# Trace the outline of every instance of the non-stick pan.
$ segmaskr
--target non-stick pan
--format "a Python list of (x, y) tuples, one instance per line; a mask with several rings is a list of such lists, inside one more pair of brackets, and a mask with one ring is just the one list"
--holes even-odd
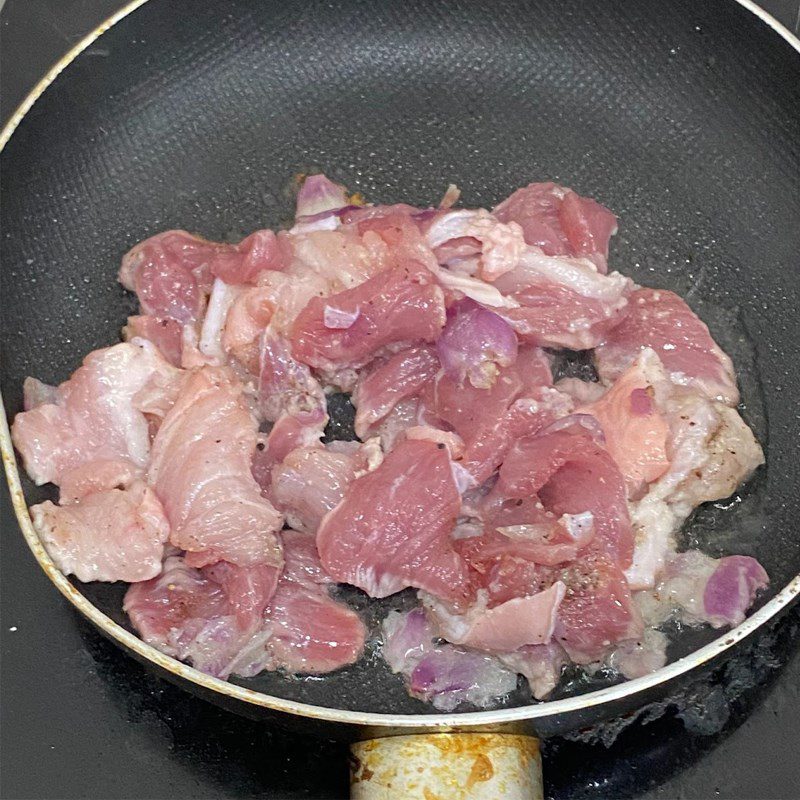
[[(8, 418), (21, 408), (21, 383), (28, 373), (53, 384), (66, 378), (87, 351), (112, 343), (134, 304), (114, 280), (121, 254), (134, 243), (165, 228), (182, 227), (215, 239), (236, 238), (255, 228), (280, 225), (291, 217), (293, 176), (320, 170), (376, 202), (433, 203), (451, 181), (461, 186), (465, 204), (489, 206), (530, 180), (554, 179), (601, 200), (621, 217), (611, 256), (614, 266), (643, 284), (667, 287), (685, 295), (738, 365), (745, 415), (766, 447), (767, 464), (733, 501), (702, 508), (692, 519), (683, 537), (713, 554), (752, 553), (767, 567), (772, 585), (748, 620), (731, 632), (694, 631), (674, 641), (671, 664), (646, 678), (615, 685), (583, 680), (567, 681), (550, 701), (534, 704), (521, 691), (496, 711), (438, 714), (409, 696), (372, 650), (358, 665), (319, 680), (291, 680), (272, 673), (228, 683), (210, 678), (151, 649), (132, 634), (120, 607), (124, 586), (68, 581), (55, 570), (34, 533), (25, 507), (52, 494), (19, 474), (4, 421), (0, 434), (9, 482), (23, 533), (42, 567), (65, 596), (109, 637), (186, 688), (243, 712), (294, 720), (308, 729), (362, 741), (356, 747), (354, 796), (372, 796), (404, 764), (435, 780), (428, 758), (465, 772), (473, 796), (509, 796), (531, 786), (535, 744), (511, 734), (547, 735), (597, 723), (661, 698), (729, 655), (737, 644), (787, 606), (800, 590), (800, 458), (800, 323), (800, 42), (749, 2), (676, 0), (497, 0), (493, 2), (192, 0), (137, 0), (79, 44), (36, 88), (2, 134), (2, 390)], [(520, 767), (527, 774), (515, 782), (508, 767)]]

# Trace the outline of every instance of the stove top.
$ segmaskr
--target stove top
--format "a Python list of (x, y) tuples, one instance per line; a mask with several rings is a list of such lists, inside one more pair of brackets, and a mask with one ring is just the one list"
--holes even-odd
[[(0, 796), (10, 798), (245, 798), (333, 800), (347, 796), (346, 746), (297, 735), (271, 725), (234, 716), (165, 682), (110, 644), (61, 599), (31, 557), (16, 525), (5, 485), (2, 498), (3, 557), (0, 563), (2, 725), (0, 729)], [(544, 745), (546, 794), (552, 800), (595, 800), (609, 797), (647, 800), (725, 798), (797, 798), (800, 766), (795, 729), (800, 715), (800, 609), (798, 605), (704, 683), (692, 686), (678, 708), (650, 707), (636, 719), (619, 721), (572, 737), (549, 740)], [(0, 83), (0, 116), (5, 120), (46, 69), (85, 33), (119, 6), (121, 0), (9, 0), (0, 17), (3, 41)], [(766, 0), (761, 4), (792, 30), (800, 26), (799, 0)]]

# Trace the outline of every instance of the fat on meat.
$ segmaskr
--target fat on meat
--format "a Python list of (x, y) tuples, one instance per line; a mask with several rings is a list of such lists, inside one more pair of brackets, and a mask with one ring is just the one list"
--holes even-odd
[(516, 306), (498, 311), (512, 326), (522, 340), (541, 346), (579, 350), (592, 348), (604, 341), (615, 328), (620, 325), (628, 311), (628, 298), (633, 286), (631, 280), (617, 272), (604, 274), (597, 269), (596, 265), (587, 259), (545, 255), (540, 248), (528, 246), (514, 269), (498, 278), (493, 285), (506, 296), (513, 299)]
[(143, 391), (153, 388), (169, 404), (180, 381), (180, 372), (166, 361), (155, 346), (145, 340), (135, 340), (92, 352), (84, 360), (83, 365), (55, 391), (54, 402), (44, 402), (29, 410), (16, 415), (11, 430), (14, 444), (22, 456), (27, 472), (38, 485), (50, 482), (58, 484), (64, 474), (93, 460), (128, 460), (136, 467), (145, 468), (151, 450), (148, 421), (137, 401)]
[(257, 424), (245, 402), (241, 383), (225, 368), (204, 367), (194, 372), (185, 383), (174, 405), (164, 419), (153, 442), (148, 478), (162, 502), (171, 525), (170, 543), (188, 552), (187, 559), (192, 566), (202, 566), (224, 560), (243, 567), (259, 564), (281, 565), (281, 549), (276, 534), (282, 527), (282, 515), (261, 495), (259, 487), (251, 473), (251, 464), (257, 441)]

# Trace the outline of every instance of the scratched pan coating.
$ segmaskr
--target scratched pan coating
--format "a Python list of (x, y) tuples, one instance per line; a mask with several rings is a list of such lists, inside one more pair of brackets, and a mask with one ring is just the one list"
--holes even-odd
[[(112, 343), (135, 303), (114, 280), (121, 254), (134, 243), (161, 230), (179, 226), (214, 239), (235, 239), (253, 229), (284, 224), (292, 215), (292, 175), (319, 170), (375, 202), (434, 203), (450, 181), (460, 185), (464, 205), (489, 207), (528, 181), (554, 179), (602, 201), (620, 216), (620, 232), (612, 242), (612, 264), (641, 283), (673, 289), (689, 300), (736, 363), (742, 387), (744, 414), (765, 446), (768, 463), (733, 503), (702, 508), (683, 535), (713, 553), (738, 552), (756, 555), (773, 578), (762, 607), (800, 572), (799, 423), (795, 405), (800, 388), (800, 269), (800, 56), (791, 44), (738, 2), (534, 0), (530, 2), (268, 2), (264, 0), (194, 0), (188, 25), (185, 4), (151, 0), (119, 21), (73, 60), (27, 113), (2, 153), (2, 390), (8, 418), (20, 409), (22, 380), (30, 373), (49, 383), (64, 380), (90, 350)], [(413, 725), (416, 714), (437, 725), (462, 719), (473, 725), (536, 716), (535, 729), (545, 732), (591, 721), (650, 700), (681, 678), (682, 668), (663, 673), (620, 694), (585, 695), (587, 702), (534, 704), (521, 687), (497, 714), (430, 716), (434, 709), (408, 697), (399, 679), (381, 663), (373, 636), (361, 663), (324, 678), (298, 679), (267, 673), (237, 684), (258, 694), (243, 693), (208, 680), (204, 692), (224, 699), (350, 722)], [(128, 627), (120, 607), (124, 586), (73, 582), (73, 587), (111, 620)], [(341, 590), (374, 626), (387, 609), (410, 603), (408, 593), (371, 604), (356, 590)], [(704, 630), (683, 635), (672, 646), (674, 658), (734, 637)], [(575, 679), (559, 690), (555, 700), (599, 688), (603, 683)], [(160, 668), (199, 691), (197, 674), (160, 659)], [(53, 495), (21, 479), (28, 504)], [(785, 591), (746, 630), (756, 627), (789, 599)], [(94, 620), (111, 638), (125, 638), (97, 615)], [(128, 642), (141, 658), (156, 660), (150, 652)]]

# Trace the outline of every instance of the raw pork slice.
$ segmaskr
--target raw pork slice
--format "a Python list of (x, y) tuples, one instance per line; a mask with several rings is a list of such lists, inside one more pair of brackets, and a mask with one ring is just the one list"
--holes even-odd
[(285, 255), (272, 231), (256, 231), (237, 245), (211, 242), (183, 231), (173, 230), (156, 235), (138, 244), (124, 256), (119, 274), (119, 280), (127, 289), (136, 293), (145, 314), (174, 319), (183, 325), (199, 320), (202, 312), (205, 296), (209, 292), (213, 278), (218, 277), (230, 284), (252, 283), (263, 270), (280, 270), (286, 266)]
[(664, 383), (665, 377), (656, 353), (648, 348), (642, 351), (640, 356), (599, 400), (577, 409), (577, 413), (591, 414), (600, 422), (605, 438), (606, 447), (624, 475), (630, 497), (641, 496), (646, 484), (653, 482), (668, 470), (670, 463), (667, 453), (669, 425), (665, 415), (660, 411), (655, 397), (657, 388)]
[(144, 315), (128, 317), (127, 324), (123, 329), (123, 338), (127, 341), (136, 338), (146, 339), (154, 344), (169, 363), (176, 367), (181, 367), (182, 343), (182, 326), (176, 319)]
[(602, 380), (608, 383), (615, 381), (636, 358), (643, 348), (652, 348), (658, 355), (672, 381), (700, 392), (710, 399), (735, 407), (739, 397), (732, 362), (713, 340), (707, 327), (678, 295), (667, 290), (640, 288), (631, 295), (626, 318), (614, 330), (609, 332), (595, 352), (597, 369)]
[(380, 449), (375, 441), (356, 447), (352, 453), (339, 450), (333, 445), (302, 447), (291, 451), (280, 464), (273, 468), (271, 497), (277, 508), (285, 514), (289, 524), (303, 531), (316, 532), (322, 518), (341, 501), (347, 487), (356, 477), (368, 469), (368, 450), (380, 459)]
[[(383, 271), (354, 288), (331, 296), (314, 298), (296, 318), (291, 333), (292, 348), (295, 358), (311, 366), (331, 369), (343, 366), (361, 366), (382, 347), (401, 342), (430, 342), (436, 339), (445, 322), (444, 296), (427, 269), (412, 264), (404, 268), (396, 268)], [(353, 321), (348, 324), (338, 321), (345, 317)], [(331, 322), (334, 313), (337, 321)]]
[[(235, 670), (241, 674), (253, 674), (261, 669), (281, 669), (294, 673), (324, 674), (354, 663), (362, 653), (367, 632), (357, 613), (329, 596), (328, 591), (331, 581), (320, 566), (313, 535), (287, 530), (282, 533), (286, 564), (275, 593), (265, 613), (265, 623), (260, 636), (238, 657)], [(259, 638), (267, 640), (261, 646)], [(249, 659), (249, 669), (243, 669)]]
[[(546, 357), (539, 348), (525, 347), (519, 353), (512, 364), (498, 370), (487, 387), (476, 387), (468, 379), (461, 382), (445, 374), (439, 375), (425, 399), (431, 410), (440, 420), (452, 427), (464, 442), (465, 452), (461, 464), (472, 476), (476, 484), (485, 481), (500, 464), (513, 437), (533, 432), (554, 418), (548, 411), (561, 407), (552, 396), (546, 399), (542, 389), (553, 382)], [(512, 404), (520, 397), (528, 399), (512, 410)]]
[(512, 599), (489, 608), (484, 599), (473, 606), (463, 614), (453, 614), (434, 598), (424, 598), (427, 610), (436, 627), (438, 635), (454, 644), (459, 644), (494, 653), (511, 652), (528, 645), (548, 644), (554, 632), (558, 611), (565, 594), (565, 585), (558, 580), (548, 589)]
[(280, 569), (263, 563), (252, 567), (240, 567), (223, 560), (203, 569), (203, 573), (220, 585), (241, 630), (255, 630), (262, 622), (264, 611), (276, 592), (280, 576)]
[(295, 414), (284, 413), (273, 425), (267, 437), (260, 433), (252, 464), (252, 472), (264, 495), (268, 498), (271, 491), (272, 471), (275, 466), (284, 460), (291, 451), (297, 448), (318, 446), (323, 435), (328, 416), (319, 409), (312, 412), (299, 412)]
[(169, 526), (160, 502), (152, 490), (142, 480), (136, 480), (128, 488), (97, 491), (70, 504), (58, 506), (48, 501), (30, 508), (32, 520), (41, 540), (54, 562), (65, 575), (74, 574), (80, 581), (144, 581), (160, 574), (165, 542), (169, 535)]
[(417, 396), (425, 384), (437, 374), (440, 369), (439, 361), (433, 348), (426, 346), (416, 346), (398, 352), (387, 359), (378, 363), (360, 379), (352, 397), (353, 403), (357, 409), (355, 420), (355, 432), (362, 439), (366, 437), (371, 428), (385, 418), (394, 407), (402, 400)]
[(502, 222), (509, 223), (514, 222), (520, 224), (526, 243), (540, 247), (548, 255), (584, 256), (593, 261), (601, 272), (606, 273), (610, 237), (617, 231), (617, 220), (613, 213), (593, 199), (580, 196), (573, 190), (549, 183), (533, 183), (516, 191), (492, 211), (493, 215)]
[(176, 387), (181, 372), (165, 361), (155, 346), (142, 339), (91, 352), (70, 379), (57, 388), (55, 403), (46, 402), (16, 416), (12, 428), (13, 442), (23, 457), (26, 471), (38, 485), (50, 482), (59, 483), (63, 474), (95, 459), (129, 460), (136, 467), (146, 466), (150, 449), (148, 422), (137, 402), (137, 395), (148, 387), (158, 387), (167, 395)]
[(135, 467), (129, 460), (100, 459), (87, 462), (76, 468), (62, 475), (59, 494), (59, 503), (63, 505), (76, 502), (93, 493), (114, 489), (127, 489), (137, 479), (143, 477), (144, 472), (141, 468)]
[(449, 538), (460, 509), (460, 497), (455, 485), (446, 447), (427, 440), (406, 440), (397, 444), (377, 469), (353, 481), (347, 489), (342, 502), (326, 515), (319, 527), (317, 539), (322, 564), (335, 580), (357, 586), (373, 597), (384, 597), (410, 586), (424, 589), (429, 593), (452, 602), (464, 601), (470, 594), (468, 569), (453, 549)]
[(518, 441), (509, 451), (501, 468), (499, 480), (493, 491), (493, 496), (505, 500), (524, 500), (537, 494), (545, 509), (559, 517), (564, 514), (592, 513), (595, 536), (589, 548), (606, 553), (624, 569), (630, 565), (634, 546), (634, 539), (627, 507), (625, 483), (618, 467), (609, 454), (583, 424), (583, 416), (577, 415), (558, 421), (545, 431)]
[(123, 606), (133, 625), (143, 640), (167, 655), (190, 662), (196, 669), (216, 677), (227, 678), (231, 673), (234, 660), (253, 635), (253, 629), (243, 629), (237, 624), (235, 608), (230, 604), (223, 588), (207, 574), (186, 564), (182, 556), (172, 555), (164, 561), (162, 573), (157, 578), (132, 585), (126, 593)]
[(260, 343), (259, 401), (261, 410), (267, 420), (275, 421), (283, 414), (326, 414), (326, 402), (322, 388), (305, 364), (299, 362), (293, 357), (289, 341), (276, 331), (273, 327), (269, 326), (264, 330)]
[(573, 563), (556, 570), (552, 576), (563, 582), (566, 587), (565, 597), (559, 609), (555, 638), (565, 649), (573, 661), (582, 664), (600, 660), (616, 643), (641, 636), (643, 632), (642, 619), (633, 601), (631, 593), (623, 572), (606, 553), (589, 552)]
[(256, 444), (257, 426), (243, 399), (243, 387), (227, 369), (207, 367), (194, 372), (185, 384), (174, 406), (165, 418), (154, 440), (148, 476), (163, 504), (172, 527), (170, 542), (188, 552), (187, 561), (193, 566), (202, 566), (223, 560), (245, 567), (263, 563), (279, 567), (282, 563), (280, 544), (276, 536), (282, 525), (282, 517), (260, 493), (259, 487), (251, 473), (251, 463)]
[(542, 346), (580, 350), (592, 348), (608, 337), (609, 333), (619, 325), (627, 312), (628, 296), (632, 287), (630, 279), (616, 272), (603, 275), (594, 264), (586, 259), (545, 255), (538, 247), (527, 247), (515, 269), (501, 276), (493, 285), (505, 295), (513, 299), (518, 307), (498, 310), (523, 340)]

